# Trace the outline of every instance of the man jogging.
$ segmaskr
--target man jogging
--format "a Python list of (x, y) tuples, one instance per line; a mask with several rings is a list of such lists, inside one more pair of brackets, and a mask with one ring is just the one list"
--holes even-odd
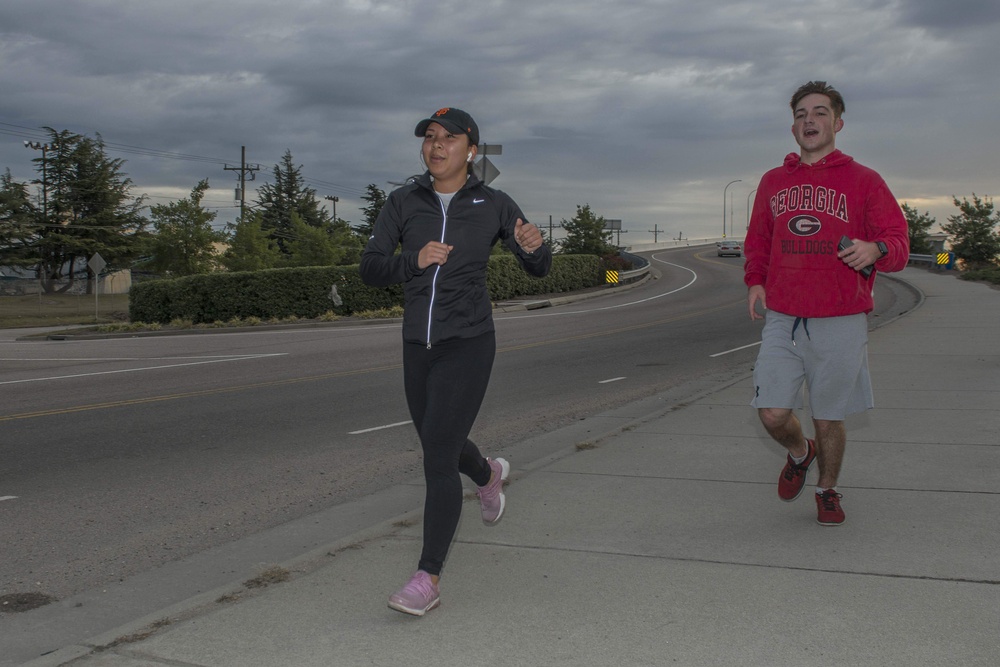
[[(808, 468), (817, 459), (819, 472), (816, 492), (817, 520), (823, 526), (838, 526), (846, 519), (836, 486), (846, 445), (845, 417), (874, 407), (867, 360), (867, 314), (874, 308), (872, 289), (878, 272), (900, 271), (907, 264), (909, 249), (907, 224), (899, 206), (880, 175), (835, 148), (835, 136), (843, 127), (844, 102), (841, 94), (821, 80), (802, 85), (791, 98), (793, 117), (792, 133), (801, 151), (787, 155), (782, 166), (768, 171), (760, 181), (744, 247), (750, 319), (765, 319), (761, 346), (754, 370), (755, 397), (751, 403), (771, 437), (789, 451), (778, 481), (778, 498), (789, 502), (799, 497), (805, 485)], [(807, 387), (815, 438), (807, 438), (794, 410), (803, 407), (803, 386)]]

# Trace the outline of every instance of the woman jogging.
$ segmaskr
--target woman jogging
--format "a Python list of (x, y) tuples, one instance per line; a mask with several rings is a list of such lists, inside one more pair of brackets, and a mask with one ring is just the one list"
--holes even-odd
[(531, 276), (547, 276), (552, 256), (537, 227), (525, 221), (523, 213), (508, 195), (485, 185), (471, 172), (479, 140), (479, 129), (469, 114), (457, 108), (444, 108), (417, 124), (415, 134), (423, 139), (421, 154), (428, 171), (391, 193), (381, 211), (360, 262), (361, 278), (371, 286), (404, 285), (403, 352), (405, 392), (409, 410), (421, 441), (426, 489), (423, 528), (423, 547), (417, 570), (408, 583), (389, 598), (390, 608), (420, 617), (439, 604), (439, 577), (458, 524), (463, 500), (461, 472), (476, 483), (484, 522), (497, 523), (504, 511), (503, 483), (511, 468), (505, 459), (486, 459), (468, 438), (486, 391), (496, 350), (492, 308), (486, 285), (486, 270), (492, 246), (501, 240)]

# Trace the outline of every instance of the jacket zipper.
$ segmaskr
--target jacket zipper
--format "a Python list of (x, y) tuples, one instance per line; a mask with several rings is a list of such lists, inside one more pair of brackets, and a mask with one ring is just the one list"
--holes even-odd
[[(441, 268), (441, 264), (437, 264), (432, 281), (432, 289), (430, 301), (428, 308), (428, 316), (426, 342), (426, 348), (431, 350), (431, 335), (432, 317), (436, 296), (436, 292), (437, 278)], [(447, 210), (435, 192), (434, 195), (438, 199), (442, 214), (442, 222), (441, 235), (439, 241), (442, 245), (445, 241), (445, 236), (447, 224)]]

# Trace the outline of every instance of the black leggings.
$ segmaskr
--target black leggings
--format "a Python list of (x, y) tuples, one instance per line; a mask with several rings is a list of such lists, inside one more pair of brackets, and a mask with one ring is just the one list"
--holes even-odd
[(468, 438), (486, 391), (496, 351), (495, 333), (490, 332), (470, 339), (456, 339), (435, 344), (430, 350), (424, 344), (404, 343), (404, 387), (410, 413), (421, 441), (426, 489), (423, 529), (423, 548), (418, 568), (434, 575), (439, 575), (459, 521), (463, 499), (463, 491), (460, 473), (470, 477), (479, 487), (488, 484), (491, 473), (490, 467), (476, 446)]

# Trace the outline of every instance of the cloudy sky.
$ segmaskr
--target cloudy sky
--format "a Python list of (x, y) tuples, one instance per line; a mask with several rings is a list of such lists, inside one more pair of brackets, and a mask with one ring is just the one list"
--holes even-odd
[(443, 105), (464, 108), (478, 120), (484, 143), (501, 144), (503, 153), (492, 160), (501, 173), (493, 185), (510, 193), (532, 221), (543, 227), (573, 217), (577, 205), (590, 204), (597, 214), (623, 220), (622, 244), (665, 239), (721, 236), (724, 222), (741, 238), (749, 199), (762, 174), (794, 149), (788, 100), (798, 85), (812, 79), (828, 80), (844, 94), (848, 111), (836, 146), (882, 174), (897, 198), (944, 222), (957, 211), (951, 197), (996, 196), (998, 187), (997, 105), (1000, 89), (1000, 3), (981, 0), (762, 0), (747, 2), (671, 0), (324, 0), (169, 0), (0, 0), (0, 165), (21, 181), (32, 179), (34, 150), (24, 149), (24, 140), (44, 140), (43, 126), (103, 137), (111, 156), (126, 159), (125, 170), (151, 204), (184, 198), (201, 178), (212, 184), (205, 204), (218, 210), (220, 223), (234, 217), (233, 189), (242, 146), (262, 183), (288, 149), (319, 197), (338, 196), (337, 215), (356, 224), (366, 184), (383, 187), (422, 170), (414, 124)]

